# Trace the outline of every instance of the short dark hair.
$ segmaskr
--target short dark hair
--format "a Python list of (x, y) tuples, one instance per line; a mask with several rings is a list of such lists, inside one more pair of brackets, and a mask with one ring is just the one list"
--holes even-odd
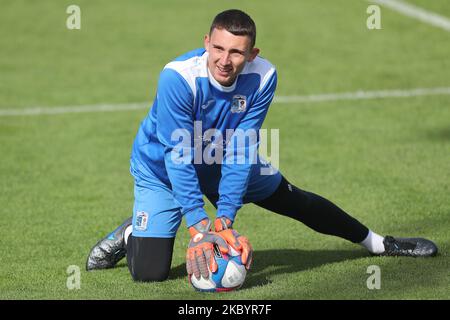
[(210, 36), (214, 29), (224, 29), (231, 33), (235, 35), (245, 35), (250, 37), (251, 41), (251, 48), (253, 48), (255, 44), (256, 40), (256, 26), (254, 22), (249, 15), (242, 11), (237, 9), (232, 9), (221, 12), (214, 19), (211, 25), (210, 32)]

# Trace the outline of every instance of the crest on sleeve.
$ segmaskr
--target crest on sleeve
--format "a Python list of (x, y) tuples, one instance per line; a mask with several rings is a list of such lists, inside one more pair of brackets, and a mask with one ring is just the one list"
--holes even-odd
[(246, 96), (240, 95), (234, 95), (232, 101), (231, 108), (231, 112), (234, 113), (241, 113), (246, 111), (246, 106), (247, 108), (246, 101)]

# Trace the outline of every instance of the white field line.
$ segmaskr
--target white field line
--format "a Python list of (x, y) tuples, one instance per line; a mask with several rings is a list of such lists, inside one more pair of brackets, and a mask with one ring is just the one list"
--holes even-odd
[(71, 106), (49, 107), (34, 107), (22, 109), (6, 109), (0, 110), (0, 116), (25, 116), (48, 115), (53, 115), (71, 113), (77, 113), (100, 112), (110, 112), (145, 109), (152, 104), (146, 103), (131, 103), (129, 104), (109, 104), (87, 105)]
[(336, 93), (300, 96), (282, 96), (276, 97), (274, 102), (283, 103), (295, 103), (318, 102), (326, 101), (349, 100), (364, 100), (369, 99), (392, 98), (403, 98), (419, 96), (434, 95), (450, 95), (450, 87), (438, 87), (434, 88), (420, 88), (405, 90), (397, 89), (399, 90), (361, 91), (342, 93)]
[(442, 29), (450, 33), (450, 19), (432, 12), (400, 0), (368, 0), (369, 2), (378, 4), (391, 9), (400, 13), (406, 16), (408, 16)]
[[(309, 95), (276, 96), (273, 103), (281, 103), (285, 104), (298, 103), (309, 103), (344, 100), (360, 100), (390, 98), (404, 98), (420, 96), (435, 95), (450, 95), (450, 87), (438, 87), (434, 88), (420, 88), (404, 90), (399, 89), (395, 90), (363, 91)], [(56, 114), (79, 113), (102, 112), (110, 112), (136, 110), (149, 109), (153, 102), (147, 103), (113, 104), (83, 105), (77, 106), (43, 107), (36, 107), (21, 109), (0, 109), (0, 117), (17, 116), (58, 115)]]

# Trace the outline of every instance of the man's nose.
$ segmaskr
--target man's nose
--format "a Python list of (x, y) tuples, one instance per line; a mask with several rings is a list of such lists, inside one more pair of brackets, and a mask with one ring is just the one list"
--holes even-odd
[(220, 61), (221, 65), (225, 66), (230, 64), (230, 56), (228, 52), (223, 52), (220, 58)]

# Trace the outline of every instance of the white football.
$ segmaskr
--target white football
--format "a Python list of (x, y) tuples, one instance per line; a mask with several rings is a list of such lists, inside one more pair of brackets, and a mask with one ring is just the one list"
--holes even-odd
[(190, 279), (190, 282), (195, 289), (199, 291), (210, 292), (216, 292), (236, 290), (242, 286), (245, 280), (247, 272), (245, 265), (242, 264), (241, 257), (239, 253), (230, 247), (229, 254), (222, 254), (216, 247), (214, 251), (216, 261), (218, 265), (217, 271), (213, 273), (209, 271), (209, 279), (204, 279), (201, 275), (199, 280), (193, 274)]

